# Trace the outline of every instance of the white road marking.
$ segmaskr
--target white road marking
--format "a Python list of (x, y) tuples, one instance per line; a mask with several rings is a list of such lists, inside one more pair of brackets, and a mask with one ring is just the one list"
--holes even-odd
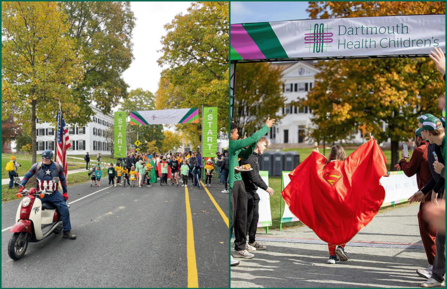
[[(83, 199), (93, 195), (107, 189), (109, 189), (109, 187), (105, 187), (105, 188), (99, 190), (95, 192), (78, 199), (67, 204), (70, 205)], [(2, 229), (2, 233), (12, 228), (14, 226), (9, 226), (11, 227), (8, 227), (4, 229)]]

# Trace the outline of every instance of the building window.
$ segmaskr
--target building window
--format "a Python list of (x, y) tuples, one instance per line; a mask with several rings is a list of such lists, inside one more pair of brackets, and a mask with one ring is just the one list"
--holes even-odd
[(96, 151), (96, 141), (93, 141), (93, 150)]
[(101, 132), (103, 131), (100, 129), (98, 129), (98, 136), (102, 136)]
[(84, 150), (85, 148), (85, 141), (83, 140), (79, 140), (77, 141), (78, 145), (78, 150)]
[(54, 128), (49, 128), (48, 133), (50, 134), (48, 135), (54, 136), (54, 130), (55, 132)]
[(54, 141), (50, 141), (49, 144), (49, 150), (54, 150), (55, 149), (54, 145)]
[(270, 139), (275, 139), (276, 137), (276, 129), (275, 127), (271, 127), (270, 130), (270, 136), (269, 134)]
[(298, 143), (304, 143), (305, 137), (305, 126), (303, 125), (299, 125), (298, 128)]
[(93, 135), (97, 135), (97, 129), (95, 128), (93, 128)]
[(307, 91), (305, 90), (306, 88), (306, 83), (298, 83), (298, 91)]
[(95, 116), (93, 118), (93, 122), (97, 122), (95, 121), (97, 120)]
[(38, 142), (38, 150), (42, 151), (45, 150), (44, 145), (45, 147), (45, 143), (42, 141), (43, 142)]

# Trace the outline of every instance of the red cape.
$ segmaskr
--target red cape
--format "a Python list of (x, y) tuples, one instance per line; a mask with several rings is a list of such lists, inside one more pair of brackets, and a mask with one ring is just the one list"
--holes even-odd
[[(157, 165), (157, 170), (160, 178), (161, 176), (162, 178), (161, 167), (161, 163), (160, 161)], [(172, 179), (171, 167), (169, 165), (168, 168), (168, 179)]]
[(355, 150), (345, 161), (334, 161), (327, 163), (326, 159), (322, 154), (314, 152), (299, 165), (289, 176), (291, 181), (281, 194), (288, 205), (292, 213), (311, 229), (324, 241), (331, 244), (340, 245), (348, 242), (375, 217), (385, 198), (385, 191), (380, 182), (381, 176), (388, 176), (386, 164), (386, 158), (374, 139), (372, 139)]

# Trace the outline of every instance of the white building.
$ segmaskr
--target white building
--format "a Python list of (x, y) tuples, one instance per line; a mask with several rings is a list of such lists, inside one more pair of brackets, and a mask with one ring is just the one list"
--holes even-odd
[[(91, 106), (95, 114), (87, 125), (83, 127), (73, 126), (67, 123), (67, 125), (71, 146), (67, 152), (68, 155), (85, 155), (87, 151), (92, 156), (96, 156), (98, 152), (102, 155), (111, 155), (111, 144), (110, 137), (108, 143), (106, 137), (109, 127), (113, 125), (114, 120), (113, 116), (105, 115), (93, 106)], [(56, 130), (52, 127), (50, 123), (44, 122), (37, 120), (36, 130), (37, 140), (37, 154), (41, 154), (45, 149), (54, 150), (55, 146), (54, 146)]]
[[(310, 129), (316, 127), (311, 122), (312, 112), (307, 106), (301, 107), (291, 105), (291, 103), (300, 99), (306, 99), (308, 93), (315, 83), (315, 75), (320, 71), (312, 65), (313, 61), (301, 61), (297, 62), (275, 63), (270, 65), (280, 66), (283, 71), (283, 95), (287, 98), (285, 107), (280, 110), (279, 114), (285, 115), (280, 122), (276, 123), (270, 130), (269, 135), (272, 144), (288, 146), (296, 146), (313, 144), (312, 140), (307, 137)], [(364, 142), (360, 131), (351, 142), (360, 143)]]

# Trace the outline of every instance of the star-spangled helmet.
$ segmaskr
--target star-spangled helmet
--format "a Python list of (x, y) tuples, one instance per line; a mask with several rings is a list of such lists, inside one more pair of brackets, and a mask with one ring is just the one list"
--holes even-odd
[(53, 152), (50, 150), (45, 150), (44, 152), (43, 150), (42, 157), (42, 158), (51, 159), (53, 158)]

